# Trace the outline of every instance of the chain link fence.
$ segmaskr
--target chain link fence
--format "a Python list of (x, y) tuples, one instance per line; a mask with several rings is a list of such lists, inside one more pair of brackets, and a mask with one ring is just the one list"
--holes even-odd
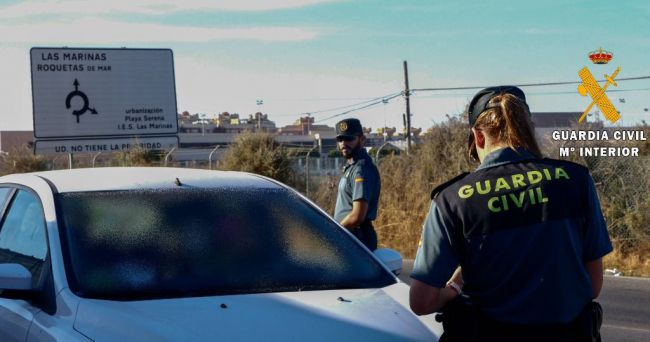
[(591, 172), (600, 196), (602, 209), (605, 216), (612, 239), (625, 250), (631, 249), (642, 243), (650, 241), (650, 199), (647, 195), (650, 191), (650, 156), (640, 156), (632, 158), (600, 157), (585, 158), (585, 163)]
[[(624, 254), (638, 252), (650, 246), (650, 198), (648, 194), (650, 190), (650, 159), (649, 142), (645, 140), (611, 141), (596, 140), (590, 141), (553, 141), (549, 140), (543, 141), (547, 155), (553, 158), (566, 159), (586, 166), (590, 171), (596, 185), (601, 203), (601, 207), (606, 220), (611, 238), (618, 250)], [(639, 156), (581, 156), (579, 152), (590, 149), (602, 147), (627, 149), (636, 148)], [(575, 152), (568, 156), (560, 157), (560, 148), (568, 148)], [(648, 131), (647, 126), (641, 126), (636, 129), (645, 130), (647, 137)]]

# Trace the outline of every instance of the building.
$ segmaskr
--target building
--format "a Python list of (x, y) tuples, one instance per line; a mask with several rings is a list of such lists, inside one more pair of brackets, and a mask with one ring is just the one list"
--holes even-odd
[(535, 128), (535, 133), (538, 141), (544, 141), (549, 139), (554, 130), (563, 129), (570, 129), (576, 126), (579, 118), (583, 114), (580, 112), (536, 112), (531, 114), (531, 119)]
[(278, 130), (278, 135), (309, 135), (320, 134), (324, 136), (335, 136), (335, 129), (326, 125), (316, 124), (314, 122), (314, 118), (309, 116), (305, 116), (298, 119), (292, 125), (288, 125), (283, 127)]
[(288, 125), (278, 129), (276, 140), (281, 141), (278, 139), (286, 139), (286, 143), (292, 144), (294, 140), (299, 141), (304, 137), (316, 142), (319, 147), (319, 151), (326, 153), (331, 150), (336, 148), (336, 133), (335, 128), (325, 125), (319, 124), (315, 124), (314, 118), (309, 116), (298, 118), (292, 125)]
[(268, 119), (268, 115), (260, 112), (249, 115), (249, 119), (241, 118), (239, 114), (224, 112), (213, 118), (209, 118), (204, 114), (190, 114), (186, 111), (178, 115), (179, 133), (198, 133), (202, 134), (211, 133), (241, 133), (247, 131), (259, 131), (273, 133), (277, 131), (276, 124)]
[(377, 129), (377, 134), (381, 136), (383, 136), (387, 139), (389, 139), (396, 135), (397, 129), (394, 127), (390, 128), (388, 127), (381, 127)]
[(538, 112), (534, 113), (531, 113), (531, 118), (536, 128), (551, 128), (570, 127), (577, 124), (578, 120), (582, 113), (578, 112)]

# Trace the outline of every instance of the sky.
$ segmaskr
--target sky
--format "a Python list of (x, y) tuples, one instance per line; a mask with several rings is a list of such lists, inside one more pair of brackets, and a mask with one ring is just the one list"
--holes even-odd
[[(599, 80), (621, 66), (618, 78), (650, 76), (650, 1), (516, 1), (272, 0), (121, 0), (105, 1), (45, 0), (23, 1), (0, 0), (0, 130), (31, 130), (33, 115), (29, 51), (31, 47), (150, 48), (168, 48), (173, 50), (178, 112), (202, 113), (209, 117), (225, 111), (246, 116), (257, 111), (265, 112), (280, 128), (309, 113), (319, 123), (332, 125), (342, 118), (358, 117), (366, 127), (403, 127), (404, 97), (398, 96), (367, 108), (344, 113), (405, 90), (403, 62), (408, 61), (410, 89), (501, 85), (572, 81), (579, 82), (578, 71), (586, 65)], [(411, 108), (413, 127), (426, 128), (462, 111), (477, 89), (448, 91), (412, 91)], [(650, 79), (619, 81), (606, 92), (621, 115), (620, 126), (650, 119)], [(578, 95), (575, 85), (524, 88), (532, 112), (584, 111), (592, 100)], [(615, 54), (613, 60), (607, 65), (593, 65), (586, 56), (600, 47)]]

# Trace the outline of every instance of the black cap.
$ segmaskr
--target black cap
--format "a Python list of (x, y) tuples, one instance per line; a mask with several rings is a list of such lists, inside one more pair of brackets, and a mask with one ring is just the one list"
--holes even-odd
[(352, 119), (346, 119), (339, 121), (336, 125), (336, 130), (337, 138), (345, 136), (355, 137), (359, 135), (363, 134), (362, 125), (358, 119), (350, 118)]
[(518, 98), (527, 106), (524, 92), (519, 88), (515, 86), (498, 86), (494, 87), (488, 87), (478, 92), (471, 101), (468, 108), (468, 114), (470, 126), (473, 127), (481, 113), (488, 109), (496, 107), (497, 106), (490, 106), (489, 101), (494, 97), (501, 94), (510, 94)]

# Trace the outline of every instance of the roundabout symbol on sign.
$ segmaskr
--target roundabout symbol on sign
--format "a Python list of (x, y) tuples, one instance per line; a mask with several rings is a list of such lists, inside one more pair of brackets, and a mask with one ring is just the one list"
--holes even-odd
[(83, 104), (82, 108), (77, 110), (73, 110), (72, 114), (76, 116), (77, 123), (79, 123), (79, 117), (89, 110), (93, 114), (99, 114), (94, 108), (89, 108), (89, 100), (86, 94), (78, 90), (79, 83), (76, 78), (74, 82), (75, 90), (70, 92), (66, 98), (66, 108), (70, 110), (71, 104), (71, 99), (77, 96), (83, 100)]

